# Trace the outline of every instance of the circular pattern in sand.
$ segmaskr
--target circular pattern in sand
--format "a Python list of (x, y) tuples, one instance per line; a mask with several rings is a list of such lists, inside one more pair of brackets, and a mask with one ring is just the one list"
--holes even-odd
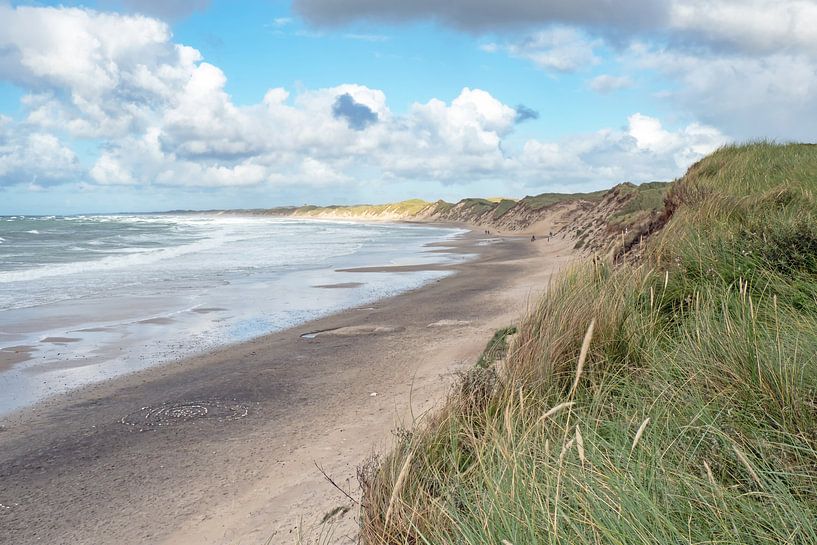
[(235, 420), (247, 416), (249, 411), (247, 405), (235, 401), (211, 400), (162, 404), (164, 405), (144, 407), (122, 418), (121, 423), (142, 429), (170, 426), (200, 419), (215, 419), (221, 421)]

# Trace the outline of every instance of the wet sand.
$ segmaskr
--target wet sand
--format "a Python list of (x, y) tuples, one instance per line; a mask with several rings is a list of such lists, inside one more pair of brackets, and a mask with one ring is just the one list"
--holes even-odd
[(42, 343), (57, 344), (63, 345), (67, 344), (81, 341), (81, 338), (63, 337), (46, 337), (41, 340)]
[(416, 265), (403, 265), (385, 266), (363, 267), (336, 269), (336, 272), (369, 273), (384, 272), (410, 272), (433, 271), (443, 271), (450, 270), (450, 265), (446, 264), (420, 264)]
[(34, 350), (34, 346), (23, 345), (18, 346), (13, 346), (0, 349), (0, 372), (11, 368), (17, 364), (28, 360)]
[(0, 544), (171, 544), (176, 545), (296, 543), (299, 535), (317, 537), (319, 522), (335, 509), (332, 543), (354, 543), (355, 506), (324, 479), (316, 464), (355, 496), (354, 470), (368, 455), (389, 445), (391, 430), (422, 414), (443, 398), (454, 372), (473, 364), (494, 330), (513, 322), (524, 312), (526, 303), (547, 288), (548, 277), (571, 259), (566, 241), (530, 244), (527, 238), (507, 238), (498, 244), (480, 245), (481, 236), (469, 235), (453, 251), (481, 254), (475, 261), (447, 266), (458, 273), (412, 292), (243, 343), (70, 392), (0, 419)]

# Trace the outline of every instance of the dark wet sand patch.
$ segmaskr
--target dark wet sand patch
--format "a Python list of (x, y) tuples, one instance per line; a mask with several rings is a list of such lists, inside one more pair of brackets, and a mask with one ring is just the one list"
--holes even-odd
[[(474, 245), (472, 245), (471, 241), (466, 242), (456, 241), (451, 241), (447, 242), (438, 242), (426, 244), (425, 247), (430, 248), (435, 248), (438, 250), (426, 250), (427, 253), (440, 253), (463, 254), (469, 254), (474, 253)], [(492, 238), (485, 239), (476, 239), (477, 241), (482, 240), (492, 240)], [(505, 241), (505, 237), (499, 240)]]
[[(471, 249), (466, 249), (455, 247), (453, 248), (442, 248), (430, 250), (426, 250), (425, 253), (430, 254), (464, 255), (470, 255), (476, 253)], [(498, 244), (502, 242), (489, 242), (491, 239), (487, 239), (476, 243), (475, 247), (481, 247), (486, 245), (486, 243), (494, 244)]]
[(192, 311), (201, 314), (205, 314), (215, 312), (219, 312), (228, 310), (226, 308), (216, 307), (204, 307), (200, 308), (196, 308)]
[(360, 287), (365, 284), (361, 282), (347, 282), (345, 283), (327, 284), (321, 285), (317, 285), (311, 286), (315, 288), (334, 289), (355, 288)]
[(88, 358), (84, 356), (65, 359), (55, 359), (41, 362), (24, 369), (25, 372), (32, 375), (38, 375), (58, 371), (74, 370), (86, 367), (98, 365), (98, 361), (92, 358)]
[(165, 317), (156, 317), (158, 318), (153, 318), (139, 321), (138, 323), (141, 324), (162, 325), (166, 325), (174, 323), (175, 321), (174, 319)]
[(4, 371), (10, 369), (17, 364), (28, 360), (35, 348), (32, 346), (24, 345), (1, 348), (0, 351), (0, 371)]
[(79, 338), (65, 337), (46, 337), (41, 340), (40, 343), (60, 344), (64, 344), (78, 342), (83, 340)]
[(376, 335), (393, 333), (401, 331), (405, 328), (401, 327), (395, 327), (379, 325), (360, 325), (326, 329), (305, 333), (299, 336), (306, 339), (313, 339), (317, 337), (327, 336), (338, 337), (354, 337), (366, 335)]

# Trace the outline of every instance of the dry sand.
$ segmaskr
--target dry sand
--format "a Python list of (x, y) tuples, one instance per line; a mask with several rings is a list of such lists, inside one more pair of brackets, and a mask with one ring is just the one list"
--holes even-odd
[[(497, 243), (478, 245), (483, 236), (471, 235), (457, 243), (457, 251), (481, 254), (475, 261), (449, 266), (458, 273), (415, 291), (251, 341), (72, 392), (6, 418), (0, 427), (0, 544), (120, 544), (225, 545), (312, 542), (332, 531), (331, 543), (354, 543), (357, 512), (353, 503), (331, 485), (316, 467), (320, 466), (339, 485), (356, 497), (355, 468), (374, 452), (389, 448), (391, 429), (410, 423), (443, 399), (455, 372), (473, 364), (494, 330), (514, 322), (547, 286), (550, 275), (570, 261), (570, 244), (563, 240), (529, 242), (527, 238), (505, 238)], [(319, 522), (332, 511), (329, 526)]]

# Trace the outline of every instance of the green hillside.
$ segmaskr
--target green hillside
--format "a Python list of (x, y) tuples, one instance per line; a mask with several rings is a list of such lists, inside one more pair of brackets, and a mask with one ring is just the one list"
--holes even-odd
[(642, 244), (640, 260), (615, 266), (587, 260), (560, 277), (518, 329), (502, 369), (476, 367), (465, 376), (443, 409), (411, 432), (401, 433), (393, 453), (363, 469), (363, 538), (366, 543), (501, 544), (817, 544), (817, 164), (817, 146), (758, 143), (724, 148), (696, 164), (664, 194), (665, 188), (648, 186), (626, 215), (657, 204), (660, 188), (661, 205)]

